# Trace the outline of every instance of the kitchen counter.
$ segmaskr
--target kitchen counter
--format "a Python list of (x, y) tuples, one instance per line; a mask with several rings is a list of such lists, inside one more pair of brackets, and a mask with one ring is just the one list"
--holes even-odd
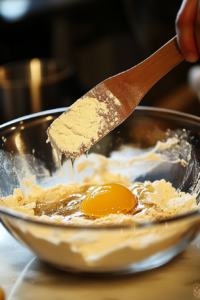
[[(55, 269), (43, 262), (28, 250), (19, 244), (4, 228), (0, 223), (0, 283), (6, 295), (6, 300), (30, 300), (35, 299), (62, 300), (83, 300), (87, 299), (96, 300), (108, 300), (155, 299), (163, 300), (166, 299), (200, 299), (200, 234), (196, 239), (184, 252), (180, 254), (169, 263), (156, 269), (137, 274), (115, 277), (111, 276), (101, 277), (72, 275)], [(197, 294), (193, 295), (195, 283), (196, 293)]]

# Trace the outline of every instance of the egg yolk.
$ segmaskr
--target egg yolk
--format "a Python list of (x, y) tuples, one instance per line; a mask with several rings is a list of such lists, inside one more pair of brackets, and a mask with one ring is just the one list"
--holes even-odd
[(131, 211), (137, 204), (137, 200), (130, 190), (123, 186), (119, 184), (113, 183), (107, 183), (109, 184), (104, 184), (95, 188), (89, 192), (83, 201), (81, 208), (81, 212), (89, 216), (100, 217), (104, 217), (113, 214), (123, 213), (125, 214)]

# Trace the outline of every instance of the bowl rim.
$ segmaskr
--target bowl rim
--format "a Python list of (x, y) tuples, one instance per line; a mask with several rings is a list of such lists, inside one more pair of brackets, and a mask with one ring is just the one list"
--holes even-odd
[[(166, 223), (170, 223), (176, 221), (192, 218), (200, 214), (200, 208), (194, 211), (174, 217), (165, 219), (158, 221), (146, 221), (143, 223), (136, 223), (116, 225), (69, 225), (56, 223), (52, 223), (45, 220), (41, 221), (42, 220), (33, 219), (34, 217), (13, 210), (2, 206), (0, 206), (0, 218), (2, 214), (3, 215), (33, 224), (37, 226), (42, 226), (54, 228), (70, 229), (99, 230), (103, 230), (128, 229), (145, 228), (158, 225), (166, 225)], [(57, 113), (61, 113), (68, 109), (68, 107), (63, 107), (61, 108), (53, 109), (40, 112), (24, 116), (5, 123), (0, 125), (0, 129), (6, 128), (6, 127), (20, 122), (39, 117)], [(167, 109), (150, 107), (146, 106), (140, 106), (135, 108), (136, 110), (145, 111), (145, 110), (154, 112), (159, 112), (178, 116), (183, 117), (197, 121), (200, 123), (200, 117), (189, 114)]]
[[(49, 114), (60, 113), (58, 112), (62, 113), (68, 109), (70, 107), (62, 107), (60, 108), (52, 109), (39, 112), (31, 114), (26, 115), (22, 117), (17, 118), (2, 124), (0, 124), (0, 129), (1, 129), (7, 126), (12, 125), (15, 123), (27, 120), (31, 118), (36, 118), (42, 116), (44, 116)], [(181, 112), (169, 109), (153, 107), (145, 106), (140, 106), (140, 105), (135, 108), (135, 110), (143, 111), (146, 110), (148, 111), (165, 113), (171, 115), (175, 115), (189, 119), (195, 120), (200, 122), (200, 117), (194, 115)], [(128, 115), (127, 119), (129, 117)]]
[[(35, 57), (33, 58), (14, 61), (0, 65), (0, 70), (12, 70), (29, 65), (31, 61), (35, 58), (39, 60), (41, 64), (42, 64), (53, 61), (57, 64), (62, 64), (62, 69), (58, 71), (55, 73), (44, 76), (42, 78), (38, 85), (39, 86), (47, 85), (50, 84), (55, 83), (66, 78), (70, 78), (74, 73), (75, 69), (72, 63), (61, 58), (52, 57), (48, 58), (42, 57)], [(31, 79), (27, 78), (25, 79), (0, 79), (0, 88), (5, 89), (9, 89), (7, 88), (13, 89), (18, 88), (25, 87), (29, 86), (30, 87), (33, 85)]]

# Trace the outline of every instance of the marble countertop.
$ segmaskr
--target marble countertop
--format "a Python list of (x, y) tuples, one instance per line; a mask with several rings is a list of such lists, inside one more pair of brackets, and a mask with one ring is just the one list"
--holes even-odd
[[(163, 266), (156, 269), (136, 274), (117, 277), (106, 276), (106, 277), (83, 276), (73, 275), (54, 269), (43, 262), (28, 250), (19, 244), (4, 228), (0, 223), (0, 285), (3, 289), (6, 296), (6, 300), (34, 300), (44, 299), (53, 300), (58, 299), (83, 300), (87, 299), (96, 300), (107, 300), (156, 299), (162, 300), (167, 299), (200, 299), (200, 234), (196, 239), (184, 252), (180, 254), (170, 262)], [(196, 294), (194, 294), (194, 287)]]

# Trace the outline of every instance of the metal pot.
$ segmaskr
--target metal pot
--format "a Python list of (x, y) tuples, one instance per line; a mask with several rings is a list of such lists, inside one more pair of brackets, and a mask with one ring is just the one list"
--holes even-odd
[(38, 112), (44, 110), (54, 108), (58, 106), (57, 101), (59, 97), (59, 85), (73, 74), (73, 67), (63, 60), (57, 59), (43, 59), (33, 58), (35, 59), (11, 63), (0, 66), (0, 123), (25, 115)]

